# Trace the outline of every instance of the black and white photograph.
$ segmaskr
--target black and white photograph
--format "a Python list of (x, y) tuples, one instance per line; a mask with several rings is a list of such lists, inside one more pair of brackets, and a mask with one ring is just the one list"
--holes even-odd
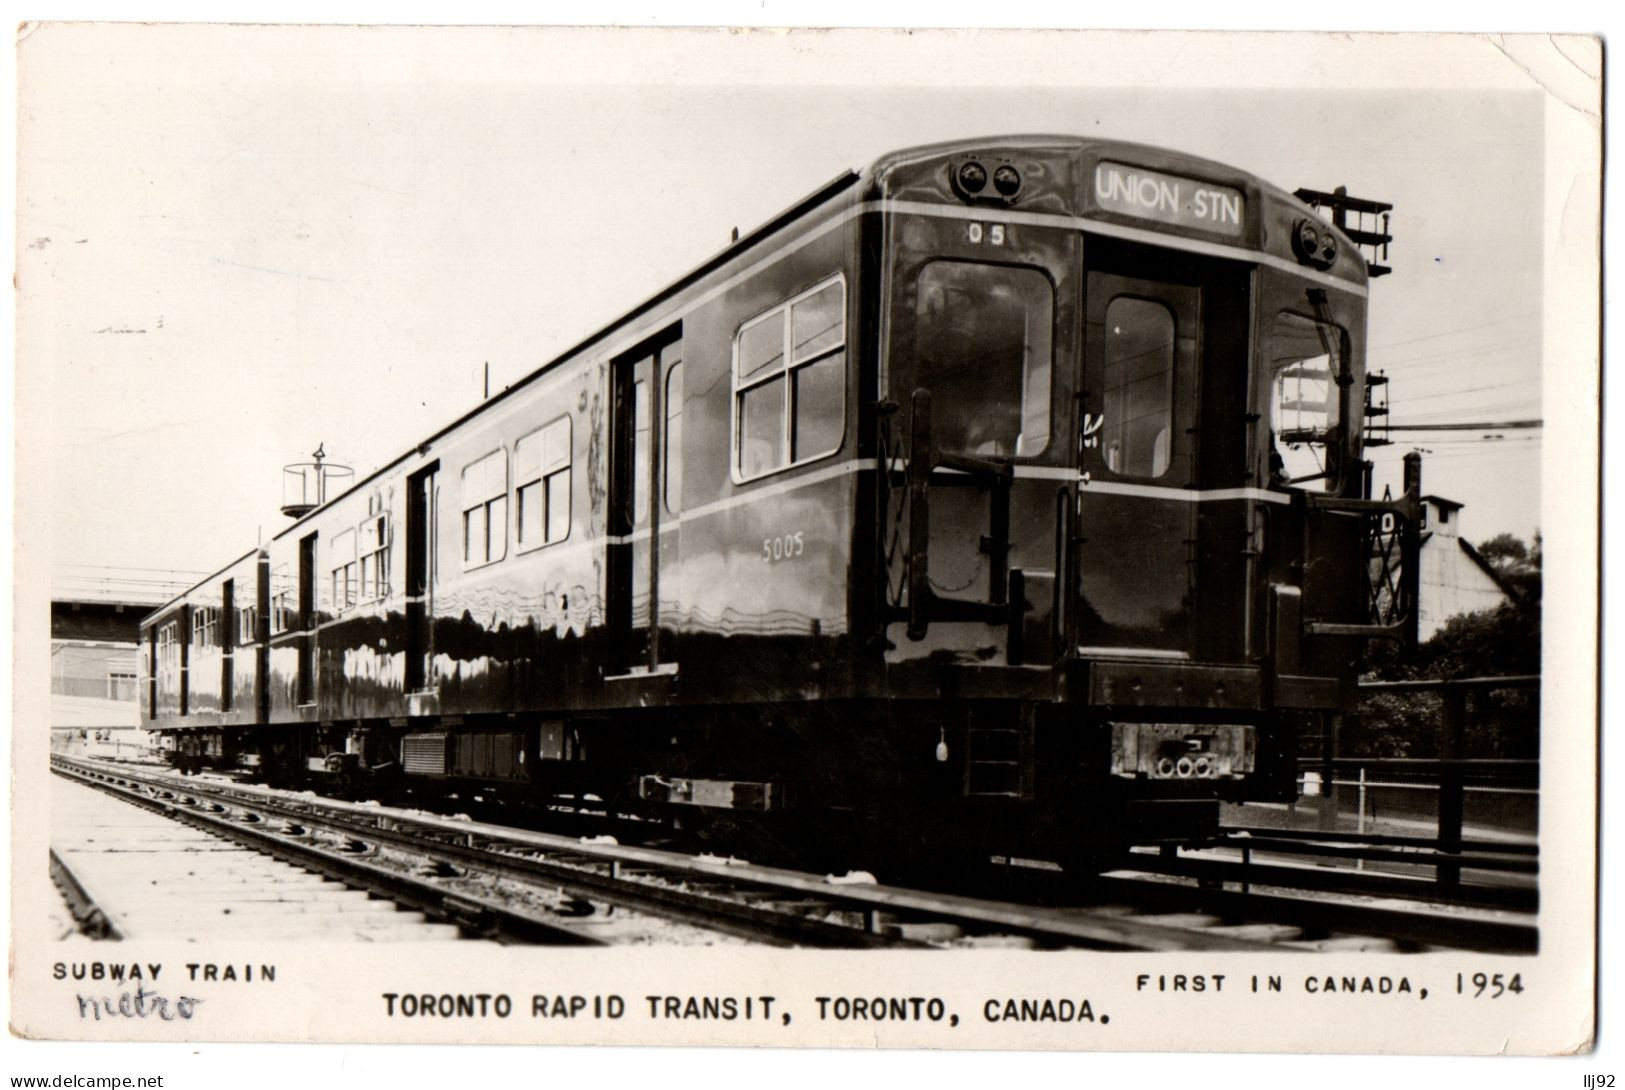
[(91, 1041), (278, 1041), (1549, 1055), (1589, 1049), (1595, 1024), (1602, 43), (1584, 36), (273, 26), (35, 23), (18, 31), (17, 352), (11, 1026), (22, 1037)]

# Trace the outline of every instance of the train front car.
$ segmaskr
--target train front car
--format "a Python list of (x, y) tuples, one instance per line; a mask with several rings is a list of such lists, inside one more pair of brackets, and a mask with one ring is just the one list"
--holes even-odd
[(1403, 630), (1404, 596), (1377, 593), (1395, 570), (1372, 559), (1378, 533), (1413, 526), (1414, 505), (1369, 501), (1369, 467), (1361, 459), (1367, 269), (1355, 246), (1293, 197), (1235, 168), (1147, 147), (1059, 137), (942, 145), (887, 157), (871, 170), (869, 199), (883, 208), (876, 525), (886, 692), (900, 766), (919, 769), (906, 823), (919, 837), (1091, 866), (1123, 843), (1198, 832), (1215, 821), (1220, 800), (1293, 800), (1298, 729), (1349, 708), (1363, 639)]

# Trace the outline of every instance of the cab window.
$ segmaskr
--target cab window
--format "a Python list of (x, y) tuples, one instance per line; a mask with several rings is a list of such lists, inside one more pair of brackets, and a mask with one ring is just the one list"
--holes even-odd
[(1000, 457), (1030, 457), (1045, 451), (1050, 435), (1054, 290), (1047, 276), (1038, 269), (939, 259), (922, 268), (917, 281), (915, 346), (923, 383), (932, 393), (932, 429), (939, 449), (973, 455)]
[(1302, 315), (1284, 311), (1276, 316), (1270, 334), (1270, 460), (1269, 473), (1272, 484), (1312, 491), (1333, 492), (1338, 486), (1341, 446), (1343, 439), (1346, 335), (1339, 327)]

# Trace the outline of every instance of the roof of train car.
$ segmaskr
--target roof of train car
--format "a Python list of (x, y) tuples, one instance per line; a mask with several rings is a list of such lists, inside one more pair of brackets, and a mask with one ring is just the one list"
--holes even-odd
[(1204, 175), (1245, 177), (1258, 186), (1261, 192), (1293, 205), (1308, 209), (1294, 194), (1249, 171), (1226, 163), (1155, 145), (1116, 139), (1059, 134), (1025, 134), (1021, 135), (959, 139), (897, 150), (880, 157), (863, 172), (863, 176), (878, 179), (898, 167), (921, 160), (985, 150), (1013, 151), (1064, 150), (1081, 154), (1097, 150), (1132, 154), (1137, 164), (1152, 169), (1167, 168)]
[[(743, 236), (668, 285), (502, 390), (357, 481), (352, 486), (272, 535), (270, 541), (280, 539), (323, 511), (366, 486), (439, 439), (523, 389), (560, 364), (576, 356), (781, 230), (864, 181), (864, 196), (896, 168), (916, 161), (987, 147), (1015, 150), (1061, 149), (1081, 153), (1096, 149), (1133, 153), (1149, 167), (1163, 166), (1250, 179), (1271, 197), (1306, 208), (1295, 196), (1249, 172), (1225, 164), (1153, 145), (1113, 139), (1054, 134), (1029, 134), (959, 139), (901, 149), (879, 157), (862, 170), (847, 170)], [(145, 625), (197, 589), (254, 554), (258, 548), (234, 560), (160, 606), (142, 620)]]

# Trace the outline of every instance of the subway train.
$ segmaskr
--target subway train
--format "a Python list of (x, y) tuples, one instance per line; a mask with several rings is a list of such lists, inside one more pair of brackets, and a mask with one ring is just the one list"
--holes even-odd
[(1365, 365), (1369, 265), (1358, 238), (1305, 201), (1242, 170), (1151, 146), (1075, 136), (1007, 136), (904, 149), (837, 178), (572, 348), (337, 494), (291, 509), (293, 522), (143, 620), (142, 716), (176, 766), (378, 792), (513, 798), (718, 829), (753, 825), (816, 841), (843, 835), (888, 859), (1001, 852), (1087, 868), (1126, 844), (1202, 834), (1225, 801), (1294, 799), (1299, 735), (1352, 706), (1357, 662), (1368, 638), (1413, 636), (1420, 461), (1408, 460), (1402, 496), (1375, 498), (1364, 448), (1375, 409)]

